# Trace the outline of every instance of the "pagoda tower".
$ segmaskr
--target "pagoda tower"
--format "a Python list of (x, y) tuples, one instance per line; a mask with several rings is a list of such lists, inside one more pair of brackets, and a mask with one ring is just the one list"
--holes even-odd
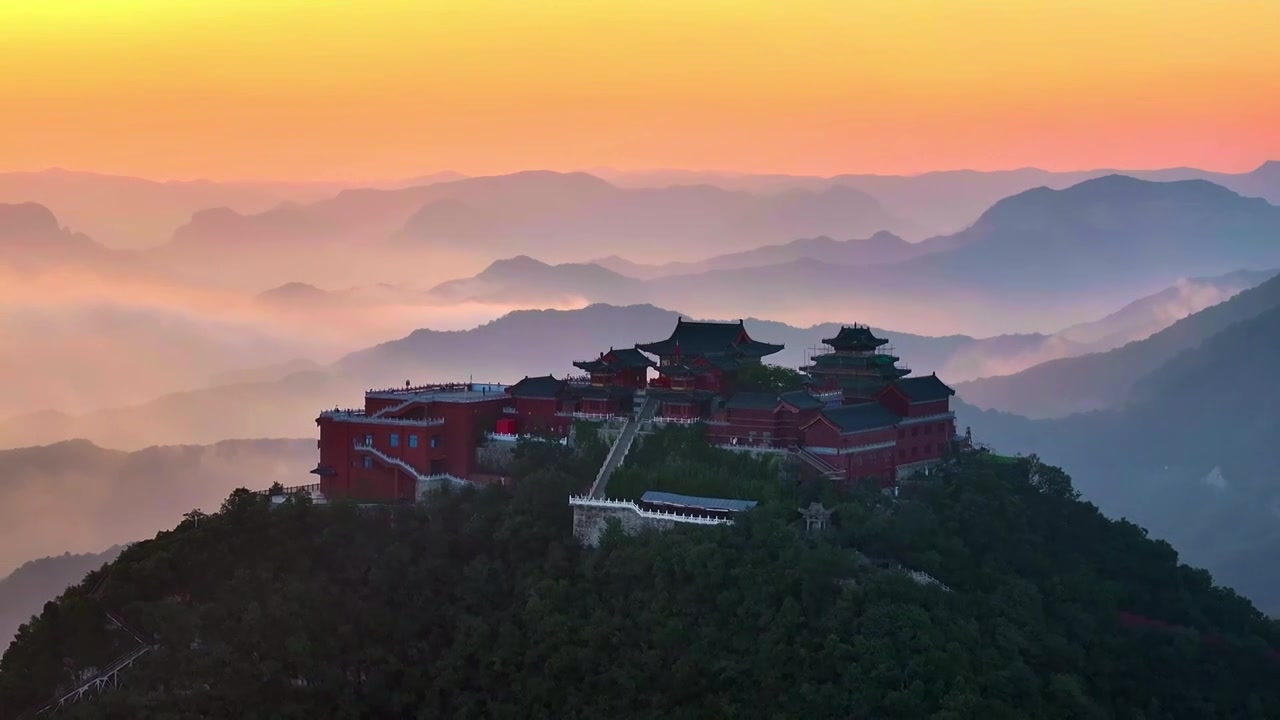
[(893, 381), (910, 374), (910, 369), (896, 367), (899, 357), (892, 354), (892, 348), (883, 348), (889, 340), (874, 336), (869, 327), (855, 324), (851, 327), (844, 325), (835, 337), (823, 339), (823, 343), (833, 349), (829, 352), (813, 355), (810, 365), (800, 368), (813, 379), (814, 388), (818, 390), (842, 390), (845, 403), (869, 401), (882, 389)]

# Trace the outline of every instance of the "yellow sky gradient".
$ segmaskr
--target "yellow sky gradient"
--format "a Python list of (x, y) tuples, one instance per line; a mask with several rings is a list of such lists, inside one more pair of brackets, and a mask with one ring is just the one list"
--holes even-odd
[(1239, 172), (1280, 155), (1280, 5), (1278, 0), (708, 0), (613, 2), (609, 0), (0, 0), (0, 171), (64, 167), (165, 178), (370, 180), (409, 176), (447, 168), (478, 175), (532, 168), (679, 168), (817, 174), (848, 172), (914, 173), (934, 169), (1157, 167), (1184, 165)]

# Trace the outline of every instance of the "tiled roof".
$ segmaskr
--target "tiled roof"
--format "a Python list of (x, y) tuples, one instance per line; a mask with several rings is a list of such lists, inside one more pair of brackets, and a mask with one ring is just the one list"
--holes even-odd
[(634, 395), (634, 390), (615, 386), (605, 386), (601, 387), (593, 386), (573, 386), (569, 388), (572, 394), (582, 398), (586, 398), (597, 399), (619, 397), (630, 395)]
[(766, 392), (737, 392), (727, 399), (725, 403), (726, 408), (737, 409), (772, 410), (784, 402), (798, 409), (818, 409), (825, 406), (822, 402), (803, 390), (798, 390), (779, 394)]
[(803, 390), (798, 390), (783, 393), (778, 397), (783, 401), (795, 408), (802, 410), (809, 409), (818, 409), (824, 407), (824, 403)]
[(656, 491), (646, 491), (641, 498), (641, 502), (645, 503), (675, 506), (683, 508), (725, 512), (737, 512), (747, 510), (756, 506), (758, 502), (749, 500), (696, 497)]
[(618, 367), (630, 369), (651, 367), (655, 365), (653, 361), (638, 350), (634, 348), (623, 348), (625, 349), (611, 350), (605, 354), (605, 358), (610, 358), (612, 364)]
[(892, 427), (896, 425), (900, 419), (898, 415), (878, 402), (867, 402), (827, 409), (821, 413), (824, 418), (840, 429), (841, 433), (853, 433)]
[(678, 350), (681, 355), (701, 355), (708, 356), (728, 354), (741, 354), (749, 357), (758, 358), (781, 351), (784, 346), (759, 342), (751, 339), (741, 323), (687, 322), (681, 319), (669, 338), (661, 341), (635, 345), (639, 350), (656, 355), (673, 355)]
[(836, 348), (845, 347), (864, 347), (871, 348), (886, 344), (888, 340), (876, 337), (871, 331), (869, 327), (856, 325), (851, 327), (844, 325), (836, 336), (821, 340), (825, 344)]
[(683, 377), (704, 374), (706, 370), (697, 370), (684, 364), (668, 365), (659, 367), (657, 370), (660, 375), (672, 377)]
[(893, 385), (900, 391), (912, 402), (916, 403), (931, 402), (946, 399), (955, 394), (954, 390), (937, 378), (935, 373), (928, 376), (909, 377), (897, 380)]
[(641, 352), (633, 348), (627, 348), (618, 350), (611, 349), (606, 353), (601, 353), (600, 357), (594, 360), (573, 362), (574, 366), (588, 372), (604, 372), (653, 367), (655, 363)]
[(776, 393), (758, 392), (736, 392), (725, 403), (725, 408), (738, 409), (771, 410), (779, 405), (779, 397)]
[(545, 376), (527, 377), (507, 389), (508, 393), (514, 397), (543, 398), (555, 398), (567, 389), (566, 380), (554, 378), (551, 374)]

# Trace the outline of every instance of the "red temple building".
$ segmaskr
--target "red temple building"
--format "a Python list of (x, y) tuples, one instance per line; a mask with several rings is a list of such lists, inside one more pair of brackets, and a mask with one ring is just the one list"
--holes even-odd
[(737, 390), (739, 371), (784, 348), (753, 339), (742, 324), (680, 321), (668, 339), (600, 353), (596, 359), (572, 363), (587, 376), (570, 379), (548, 375), (527, 377), (511, 386), (468, 384), (397, 388), (366, 392), (364, 409), (325, 411), (317, 420), (320, 430), (320, 461), (314, 472), (321, 477), (321, 493), (330, 498), (414, 499), (434, 483), (492, 480), (477, 471), (476, 451), (485, 434), (506, 439), (529, 434), (568, 437), (576, 419), (613, 419), (624, 424), (623, 436), (633, 437), (656, 423), (706, 423), (708, 441), (731, 449), (792, 454), (826, 477), (844, 481), (873, 479), (888, 487), (948, 455), (956, 435), (950, 398), (955, 392), (934, 375), (913, 377), (867, 326), (844, 327), (836, 336), (822, 341), (833, 350), (815, 356), (804, 369), (812, 380), (806, 389), (774, 393)]

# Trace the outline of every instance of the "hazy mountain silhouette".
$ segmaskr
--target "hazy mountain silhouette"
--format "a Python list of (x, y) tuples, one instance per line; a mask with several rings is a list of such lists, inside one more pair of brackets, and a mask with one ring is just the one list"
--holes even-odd
[(724, 188), (754, 192), (777, 192), (788, 189), (818, 190), (833, 184), (841, 184), (864, 192), (877, 199), (888, 212), (910, 219), (932, 232), (941, 234), (957, 232), (973, 222), (997, 200), (1038, 187), (1061, 189), (1091, 179), (1114, 174), (1161, 182), (1198, 179), (1213, 182), (1247, 197), (1259, 197), (1280, 205), (1280, 162), (1270, 161), (1247, 173), (1220, 173), (1190, 168), (1154, 170), (1128, 170), (1100, 169), (1072, 172), (1053, 172), (1032, 168), (988, 172), (968, 170), (939, 171), (906, 176), (849, 174), (826, 177), (767, 174), (758, 175), (668, 170), (638, 172), (598, 171), (601, 176), (622, 187), (663, 187), (671, 185), (709, 184)]
[(1092, 351), (1105, 351), (1149, 336), (1190, 315), (1229, 299), (1242, 291), (1256, 286), (1275, 276), (1277, 270), (1255, 271), (1242, 270), (1216, 277), (1181, 280), (1165, 290), (1139, 299), (1101, 320), (1075, 325), (1055, 333), (1056, 337), (1086, 346)]
[(585, 174), (525, 173), (519, 186), (510, 180), (500, 184), (489, 178), (464, 181), (495, 186), (484, 195), (455, 196), (424, 206), (400, 231), (401, 239), (430, 246), (456, 247), (460, 243), (480, 243), (491, 253), (515, 252), (541, 242), (542, 252), (566, 260), (592, 256), (603, 251), (630, 254), (642, 252), (652, 256), (688, 256), (695, 247), (700, 252), (734, 250), (782, 238), (813, 234), (869, 233), (882, 229), (909, 231), (912, 224), (883, 212), (872, 198), (839, 185), (817, 192), (796, 190), (761, 196), (706, 186), (624, 190)]
[(548, 243), (547, 253), (569, 260), (642, 247), (656, 255), (689, 254), (692, 245), (708, 252), (734, 250), (783, 238), (822, 234), (868, 234), (882, 229), (909, 230), (912, 224), (884, 213), (870, 196), (839, 186), (817, 192), (797, 191), (761, 196), (709, 187), (623, 190), (589, 174), (533, 171), (500, 176), (480, 177), (396, 190), (345, 190), (333, 198), (303, 206), (293, 205), (254, 215), (222, 211), (199, 213), (175, 234), (171, 252), (182, 254), (234, 245), (294, 246), (341, 240), (375, 242), (393, 235), (410, 247), (422, 249), (445, 247), (494, 254), (517, 252), (535, 243)]
[(60, 595), (68, 586), (80, 582), (87, 573), (114, 559), (124, 547), (116, 545), (100, 553), (73, 554), (67, 553), (32, 560), (23, 564), (6, 577), (0, 578), (0, 647), (6, 647), (19, 626), (29, 621), (33, 615), (37, 615), (45, 603)]
[[(139, 405), (101, 410), (88, 415), (54, 412), (28, 414), (0, 422), (0, 446), (38, 445), (70, 437), (84, 437), (107, 447), (135, 448), (157, 443), (212, 442), (225, 437), (313, 436), (315, 415), (330, 404), (357, 404), (367, 388), (473, 377), (477, 381), (512, 382), (527, 374), (573, 374), (572, 361), (594, 357), (611, 347), (628, 347), (668, 335), (680, 314), (651, 306), (595, 305), (578, 310), (517, 311), (469, 331), (418, 330), (400, 339), (355, 352), (319, 370), (297, 372), (280, 379), (270, 371), (244, 382), (167, 395)], [(933, 338), (881, 330), (915, 372), (946, 374), (955, 357), (968, 364), (988, 346), (993, 354), (1021, 355), (1045, 343), (1044, 335), (1009, 336), (979, 340), (962, 335)], [(788, 347), (771, 361), (794, 367), (803, 363), (806, 351), (839, 329), (837, 323), (798, 328), (775, 322), (746, 319), (750, 332)]]
[[(417, 330), (405, 337), (350, 354), (323, 368), (303, 361), (225, 375), (225, 383), (194, 391), (171, 394), (137, 405), (107, 409), (88, 415), (54, 412), (30, 414), (0, 422), (0, 446), (41, 444), (68, 437), (86, 437), (108, 447), (135, 448), (159, 442), (210, 442), (229, 436), (301, 436), (313, 433), (312, 418), (329, 403), (355, 403), (369, 387), (473, 377), (477, 381), (511, 382), (525, 375), (574, 373), (571, 361), (592, 357), (611, 347), (627, 347), (666, 335), (680, 314), (649, 305), (629, 306), (594, 305), (578, 310), (517, 311), (468, 331)], [(918, 373), (937, 372), (952, 383), (992, 372), (1012, 372), (1053, 358), (1087, 352), (1094, 347), (1047, 334), (1006, 335), (980, 339), (962, 335), (927, 337), (882, 329), (904, 362)], [(804, 364), (806, 354), (839, 329), (835, 323), (796, 328), (779, 322), (746, 319), (752, 333), (787, 347), (770, 361), (793, 367)]]
[(17, 204), (0, 204), (0, 262), (22, 273), (36, 273), (73, 266), (94, 269), (118, 269), (125, 266), (132, 256), (107, 249), (83, 234), (64, 229), (53, 212), (43, 205), (28, 202)]
[(230, 440), (206, 446), (150, 447), (131, 453), (103, 449), (81, 439), (46, 446), (0, 451), (0, 527), (5, 529), (5, 542), (0, 545), (0, 573), (6, 573), (28, 559), (67, 552), (96, 552), (117, 543), (136, 540), (177, 523), (183, 513), (197, 507), (213, 509), (236, 487), (265, 488), (277, 481), (289, 486), (315, 481), (308, 471), (315, 466), (315, 440)]
[(800, 239), (783, 244), (767, 245), (751, 250), (717, 256), (695, 262), (672, 262), (656, 265), (636, 263), (615, 255), (593, 260), (592, 264), (599, 265), (622, 275), (643, 280), (674, 275), (695, 274), (708, 271), (768, 266), (803, 259), (809, 259), (843, 265), (861, 265), (893, 263), (912, 258), (930, 251), (933, 247), (928, 243), (910, 243), (889, 232), (878, 232), (868, 238), (839, 241), (826, 236)]
[(581, 302), (582, 297), (597, 302), (625, 303), (643, 292), (640, 282), (594, 264), (572, 264), (548, 265), (527, 256), (496, 261), (475, 277), (445, 282), (434, 287), (427, 294), (435, 300), (442, 302), (472, 301), (493, 303), (561, 306)]
[(109, 247), (134, 249), (159, 245), (169, 240), (174, 230), (188, 221), (193, 212), (212, 207), (230, 207), (245, 213), (262, 212), (286, 200), (309, 201), (338, 192), (342, 186), (334, 183), (219, 183), (207, 181), (159, 182), (133, 177), (62, 170), (48, 170), (39, 172), (0, 173), (0, 203), (36, 202), (53, 208), (64, 221)]
[[(1003, 452), (1036, 453), (1047, 462), (1061, 465), (1076, 478), (1077, 487), (1108, 514), (1126, 517), (1150, 529), (1154, 536), (1168, 539), (1191, 564), (1204, 566), (1223, 582), (1255, 600), (1265, 611), (1280, 613), (1280, 566), (1273, 561), (1280, 552), (1280, 490), (1272, 448), (1280, 422), (1280, 386), (1269, 379), (1280, 364), (1280, 278), (1275, 278), (1220, 305), (1201, 311), (1146, 341), (1094, 357), (1097, 382), (1113, 382), (1101, 370), (1113, 363), (1124, 363), (1139, 375), (1128, 380), (1127, 404), (1120, 408), (1049, 420), (1029, 420), (1021, 416), (960, 406), (960, 424), (972, 426), (976, 437)], [(1064, 395), (1078, 391), (1080, 385), (1066, 384), (1057, 389)]]
[[(999, 201), (966, 231), (925, 241), (934, 251), (894, 264), (857, 267), (805, 257), (771, 265), (714, 270), (655, 278), (635, 287), (631, 301), (680, 306), (702, 316), (724, 316), (738, 313), (784, 317), (790, 322), (817, 322), (813, 314), (832, 306), (857, 307), (868, 322), (923, 333), (1000, 334), (1014, 328), (1048, 331), (1112, 312), (1135, 297), (1162, 291), (1181, 278), (1280, 267), (1280, 208), (1202, 181), (1156, 183), (1109, 175), (1062, 190), (1036, 189)], [(545, 291), (545, 277), (506, 272), (501, 291), (490, 282), (482, 284), (487, 297), (540, 298)], [(592, 302), (592, 288), (565, 286)], [(616, 302), (619, 288), (609, 287), (608, 299)]]
[(980, 408), (995, 409), (1035, 418), (1059, 417), (1070, 414), (1124, 406), (1129, 402), (1135, 383), (1178, 355), (1207, 342), (1213, 336), (1234, 324), (1251, 319), (1280, 306), (1280, 277), (1274, 277), (1259, 285), (1243, 291), (1228, 300), (1195, 313), (1146, 338), (1106, 352), (1049, 361), (1015, 374), (955, 384), (958, 393), (965, 401)]

